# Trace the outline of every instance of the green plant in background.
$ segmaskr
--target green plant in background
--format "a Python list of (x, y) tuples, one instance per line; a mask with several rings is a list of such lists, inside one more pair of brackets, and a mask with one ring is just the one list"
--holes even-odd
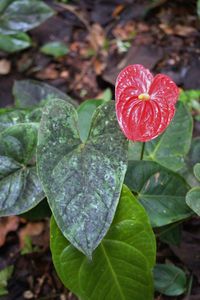
[(200, 90), (188, 90), (186, 91), (182, 90), (180, 96), (180, 101), (181, 101), (187, 105), (192, 111), (193, 109), (194, 114), (194, 118), (198, 121), (200, 121)]
[(42, 53), (53, 56), (55, 58), (61, 57), (69, 52), (68, 48), (65, 44), (65, 43), (57, 41), (53, 41), (55, 42), (50, 42), (42, 46), (40, 50)]
[(200, 0), (197, 0), (197, 14), (200, 19)]
[[(199, 170), (200, 144), (198, 139), (192, 140), (192, 118), (190, 109), (179, 100), (176, 114), (171, 124), (162, 135), (146, 144), (141, 162), (142, 143), (129, 143), (121, 136), (115, 123), (114, 108), (108, 90), (100, 101), (94, 99), (83, 102), (80, 106), (68, 96), (54, 88), (37, 81), (28, 80), (15, 83), (13, 93), (16, 100), (16, 108), (0, 109), (0, 195), (1, 215), (21, 214), (29, 210), (29, 215), (35, 215), (33, 207), (36, 206), (37, 216), (44, 215), (43, 206), (36, 205), (44, 202), (46, 211), (45, 193), (49, 197), (51, 209), (56, 219), (52, 217), (51, 224), (51, 248), (54, 265), (60, 278), (66, 286), (82, 299), (108, 299), (124, 299), (147, 300), (153, 298), (153, 279), (154, 277), (154, 288), (161, 293), (168, 295), (179, 295), (187, 291), (186, 277), (183, 271), (172, 265), (156, 265), (153, 277), (152, 272), (155, 261), (156, 249), (152, 226), (161, 233), (165, 242), (173, 243), (177, 238), (173, 230), (183, 221), (193, 215), (195, 210), (188, 195), (194, 187), (199, 189), (197, 180), (194, 186), (187, 182), (188, 175), (192, 176), (192, 169), (195, 164), (194, 174), (199, 179)], [(88, 214), (92, 218), (96, 218), (99, 228), (106, 223), (107, 233), (91, 256), (90, 248), (101, 239), (101, 229), (95, 237), (92, 228), (86, 226), (86, 231), (81, 228), (81, 218)], [(72, 198), (78, 195), (77, 206), (82, 208), (78, 216), (71, 212), (62, 210), (62, 196), (67, 192)], [(119, 197), (119, 203), (113, 220), (110, 225), (109, 216), (104, 215), (109, 203), (111, 215)], [(74, 239), (74, 231), (80, 239), (73, 242), (91, 258), (89, 259), (68, 241)], [(123, 180), (125, 163), (127, 170), (121, 195), (119, 195), (119, 186)], [(38, 165), (40, 180), (36, 172), (36, 148), (38, 144)], [(73, 227), (73, 218), (80, 219), (80, 227)], [(94, 205), (95, 199), (99, 199), (103, 196), (106, 201)], [(50, 166), (54, 169), (51, 174), (41, 166)], [(198, 203), (199, 196), (195, 193), (191, 198)], [(101, 184), (103, 175), (106, 175), (106, 184)], [(72, 231), (66, 232), (68, 221)], [(122, 156), (128, 158), (128, 162), (122, 161)], [(44, 194), (41, 184), (41, 179), (45, 188)], [(97, 192), (91, 192), (95, 185)], [(61, 184), (66, 180), (68, 185)], [(111, 190), (115, 181), (115, 189)], [(58, 209), (58, 200), (61, 210)], [(50, 177), (51, 187), (48, 183)], [(104, 294), (109, 290), (110, 294)]]
[(53, 10), (42, 1), (38, 0), (1, 0), (0, 7), (0, 50), (11, 53), (17, 51), (22, 50), (31, 46), (32, 42), (30, 37), (24, 32), (26, 32), (36, 27), (54, 14)]
[(7, 283), (8, 281), (12, 275), (14, 268), (14, 266), (12, 265), (9, 266), (0, 271), (0, 296), (3, 296), (8, 294), (7, 287)]

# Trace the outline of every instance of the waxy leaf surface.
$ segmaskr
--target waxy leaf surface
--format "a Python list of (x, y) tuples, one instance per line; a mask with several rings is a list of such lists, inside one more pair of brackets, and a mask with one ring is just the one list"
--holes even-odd
[(65, 100), (75, 105), (75, 101), (74, 101), (67, 95), (58, 89), (47, 84), (36, 80), (22, 80), (20, 81), (15, 81), (13, 89), (13, 94), (15, 98), (15, 103), (17, 107), (22, 108), (28, 108), (40, 105), (44, 105), (44, 101), (57, 98)]
[(0, 50), (4, 51), (5, 52), (11, 53), (28, 48), (29, 47), (30, 47), (32, 42), (31, 39), (26, 33), (21, 32), (19, 33), (10, 35), (6, 35), (0, 34)]
[(51, 248), (53, 260), (56, 269), (59, 276), (67, 288), (73, 291), (81, 300), (134, 300), (153, 300), (152, 268), (155, 262), (155, 255), (156, 251), (155, 244), (155, 239), (146, 212), (126, 186), (124, 186), (113, 222), (107, 234), (93, 254), (92, 262), (76, 249), (65, 239), (53, 218), (51, 224)]
[(61, 100), (51, 100), (44, 110), (39, 131), (37, 158), (39, 175), (56, 221), (66, 238), (77, 248), (87, 255), (90, 256), (105, 235), (113, 219), (120, 195), (122, 185), (126, 171), (128, 146), (127, 141), (119, 129), (115, 115), (114, 102), (110, 102), (97, 108), (96, 112), (93, 117), (89, 136), (86, 142), (82, 143), (78, 130), (78, 120), (77, 113), (73, 106)]
[(183, 178), (177, 174), (169, 170), (154, 162), (146, 161), (133, 161), (129, 162), (128, 169), (126, 175), (125, 182), (133, 192), (137, 193), (137, 197), (141, 202), (147, 211), (151, 221), (152, 225), (156, 227), (166, 225), (191, 216), (192, 213), (185, 201), (185, 196), (189, 189), (189, 187)]
[(179, 268), (171, 264), (156, 264), (155, 268), (154, 269), (154, 282), (156, 291), (157, 291), (165, 295), (172, 296), (178, 296), (184, 293), (187, 287), (187, 279), (185, 274), (182, 269)]
[(195, 187), (193, 188), (187, 193), (186, 198), (186, 202), (191, 209), (198, 215), (200, 216), (200, 187)]
[(22, 110), (12, 109), (0, 109), (0, 133), (9, 127), (10, 127), (19, 123), (24, 123), (26, 118), (26, 111)]
[(1, 10), (0, 21), (0, 34), (14, 34), (20, 31), (25, 32), (39, 25), (43, 22), (48, 18), (53, 15), (53, 10), (42, 1), (38, 0), (17, 0), (13, 1), (8, 1), (2, 4)]
[(36, 169), (34, 165), (34, 158), (37, 141), (37, 131), (38, 129), (37, 124), (32, 123), (28, 124), (19, 124), (11, 127), (3, 131), (0, 135), (0, 216), (13, 215), (22, 213), (30, 209), (35, 206), (44, 198), (44, 194), (36, 172)]
[(87, 100), (82, 103), (81, 104), (77, 109), (78, 117), (78, 124), (80, 136), (81, 140), (84, 142), (86, 141), (88, 137), (93, 115), (97, 107), (101, 105), (107, 101), (102, 100), (90, 99), (92, 100)]

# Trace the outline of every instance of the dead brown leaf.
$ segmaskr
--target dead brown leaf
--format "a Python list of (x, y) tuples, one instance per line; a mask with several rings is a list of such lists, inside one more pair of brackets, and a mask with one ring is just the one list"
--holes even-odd
[(123, 11), (125, 6), (123, 5), (125, 4), (120, 4), (116, 6), (112, 14), (113, 17), (118, 17), (122, 11)]
[(176, 26), (172, 27), (170, 25), (163, 23), (164, 24), (160, 24), (159, 26), (164, 32), (165, 33), (168, 35), (176, 35), (184, 37), (188, 36), (192, 34), (196, 33), (196, 29), (194, 27), (183, 25), (177, 24)]
[(101, 61), (97, 59), (94, 61), (94, 65), (95, 73), (98, 75), (102, 74), (102, 73), (106, 67), (106, 63)]
[(99, 24), (95, 23), (91, 26), (91, 28), (88, 37), (88, 39), (92, 47), (93, 47), (95, 51), (97, 51), (103, 47), (105, 42), (105, 35), (104, 30)]
[(25, 239), (27, 236), (32, 237), (40, 235), (43, 232), (44, 228), (44, 223), (42, 222), (29, 222), (26, 226), (21, 229), (19, 233), (20, 245), (21, 250), (23, 248), (25, 243)]
[(11, 67), (11, 62), (9, 60), (5, 59), (1, 59), (0, 62), (0, 75), (6, 75), (10, 73)]
[(130, 21), (125, 24), (120, 24), (114, 27), (113, 31), (112, 32), (115, 38), (122, 40), (126, 40), (131, 38), (135, 35), (136, 31), (136, 24), (132, 21)]
[(43, 80), (49, 79), (54, 80), (52, 79), (57, 79), (59, 77), (59, 73), (57, 69), (56, 71), (56, 66), (53, 64), (50, 65), (46, 68), (40, 71), (36, 74), (36, 77)]
[(12, 231), (16, 231), (19, 225), (19, 218), (15, 216), (12, 216), (8, 217), (4, 217), (0, 219), (0, 247), (4, 245), (6, 238), (7, 234)]

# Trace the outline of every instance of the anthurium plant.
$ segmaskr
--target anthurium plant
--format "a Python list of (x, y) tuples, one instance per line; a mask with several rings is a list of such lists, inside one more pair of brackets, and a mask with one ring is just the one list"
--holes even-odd
[[(132, 65), (121, 71), (116, 82), (115, 101), (108, 101), (104, 99), (88, 100), (79, 105), (68, 96), (47, 85), (32, 81), (16, 82), (13, 91), (16, 101), (15, 108), (0, 110), (0, 216), (23, 214), (30, 210), (29, 215), (37, 210), (38, 217), (44, 214), (42, 203), (47, 200), (52, 213), (50, 231), (51, 250), (54, 265), (62, 283), (82, 300), (148, 300), (153, 299), (154, 289), (166, 294), (175, 296), (184, 293), (187, 287), (187, 280), (183, 271), (173, 265), (155, 265), (156, 249), (155, 234), (165, 232), (161, 239), (166, 243), (173, 243), (174, 229), (183, 221), (200, 212), (199, 199), (199, 166), (200, 138), (192, 139), (193, 121), (190, 107), (179, 100), (179, 89), (168, 76), (159, 74), (154, 77), (149, 71), (140, 65)], [(162, 276), (166, 276), (167, 288), (163, 285)], [(174, 283), (174, 272), (179, 272)]]

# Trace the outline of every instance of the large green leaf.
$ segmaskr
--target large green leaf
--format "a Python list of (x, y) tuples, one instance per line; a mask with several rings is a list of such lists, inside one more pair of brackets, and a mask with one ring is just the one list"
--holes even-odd
[(157, 138), (145, 144), (145, 154), (144, 159), (151, 160), (155, 161), (164, 166), (174, 171), (181, 169), (184, 165), (184, 158), (189, 151), (192, 137), (193, 122), (192, 117), (188, 109), (180, 102), (177, 106), (177, 110), (174, 118), (169, 126), (165, 132)]
[(13, 89), (13, 93), (15, 98), (15, 103), (17, 107), (22, 108), (28, 108), (33, 107), (39, 105), (43, 105), (46, 101), (47, 100), (58, 98), (65, 100), (73, 104), (76, 104), (76, 102), (70, 98), (70, 97), (59, 90), (49, 85), (39, 81), (33, 80), (23, 80), (21, 81), (15, 81)]
[(10, 35), (6, 35), (0, 34), (0, 50), (10, 53), (11, 53), (28, 48), (29, 47), (30, 47), (32, 42), (31, 39), (26, 33), (21, 32), (19, 33)]
[(36, 169), (34, 165), (34, 158), (36, 147), (38, 126), (33, 123), (28, 124), (21, 124), (15, 125), (3, 131), (0, 135), (0, 216), (20, 214), (30, 209), (35, 206), (44, 198), (44, 194), (36, 172)]
[(151, 270), (155, 262), (155, 239), (146, 214), (143, 208), (129, 190), (124, 186), (114, 220), (106, 236), (98, 247), (94, 252), (92, 261), (90, 261), (81, 253), (74, 248), (65, 238), (62, 234), (53, 218), (51, 224), (51, 248), (53, 260), (55, 266), (58, 274), (65, 285), (83, 300), (134, 300), (153, 300), (152, 277)]
[(93, 115), (97, 107), (101, 105), (107, 101), (102, 100), (92, 99), (91, 100), (87, 100), (82, 103), (77, 109), (78, 117), (78, 125), (79, 129), (80, 137), (82, 141), (86, 141), (88, 137), (91, 124)]
[(93, 117), (92, 123), (88, 139), (84, 144), (80, 139), (78, 129), (78, 118), (77, 113), (73, 106), (61, 100), (53, 100), (49, 102), (44, 111), (41, 121), (37, 154), (38, 172), (51, 208), (58, 224), (66, 238), (68, 238), (72, 244), (87, 255), (91, 256), (92, 252), (98, 245), (106, 233), (111, 223), (114, 216), (126, 170), (127, 164), (127, 142), (118, 125), (115, 113), (114, 101), (98, 107)]
[(125, 182), (133, 192), (137, 193), (137, 197), (141, 202), (144, 206), (148, 213), (153, 227), (166, 225), (179, 220), (186, 218), (192, 214), (185, 201), (185, 197), (189, 187), (182, 177), (175, 173), (169, 170), (154, 162), (146, 161), (133, 161), (129, 162), (128, 169), (126, 175)]
[(186, 202), (191, 209), (197, 214), (200, 216), (200, 187), (195, 187), (193, 188), (187, 193), (186, 198)]
[(14, 1), (8, 2), (8, 5), (2, 5), (2, 12), (0, 16), (0, 34), (6, 34), (6, 35), (19, 33), (17, 32), (25, 32), (39, 25), (54, 14), (53, 10), (42, 1), (38, 0), (16, 0)]
[(180, 295), (184, 293), (186, 289), (186, 285), (187, 281), (185, 273), (179, 268), (173, 265), (169, 264), (156, 264), (155, 268), (154, 269), (154, 282), (156, 291), (157, 291), (165, 295), (172, 296), (176, 296)]

